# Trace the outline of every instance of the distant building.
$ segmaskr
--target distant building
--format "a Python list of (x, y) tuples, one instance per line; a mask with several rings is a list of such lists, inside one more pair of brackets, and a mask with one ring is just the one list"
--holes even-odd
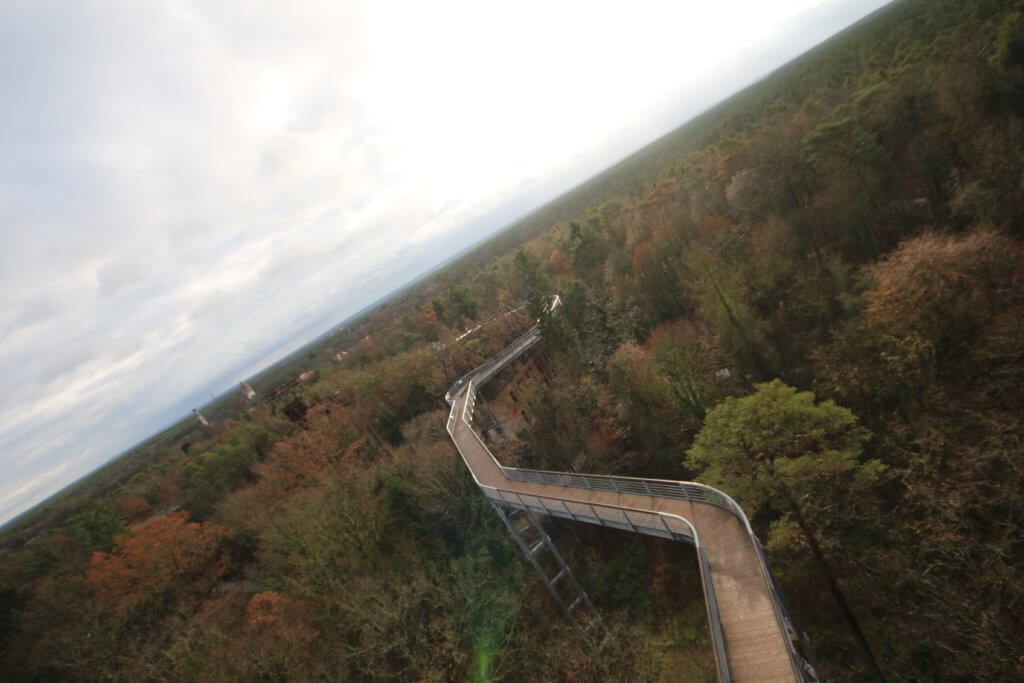
[(308, 371), (301, 373), (298, 377), (298, 381), (303, 382), (307, 381), (312, 378), (314, 374), (313, 371)]
[(196, 417), (202, 426), (206, 427), (210, 427), (210, 423), (206, 419), (197, 409), (193, 408), (192, 412)]
[(239, 383), (241, 390), (247, 401), (251, 401), (255, 398), (256, 394), (255, 392), (249, 384), (243, 381)]

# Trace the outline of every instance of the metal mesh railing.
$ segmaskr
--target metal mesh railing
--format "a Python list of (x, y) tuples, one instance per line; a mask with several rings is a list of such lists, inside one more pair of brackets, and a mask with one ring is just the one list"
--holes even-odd
[[(700, 483), (656, 479), (572, 473), (505, 467), (495, 461), (502, 473), (509, 479), (523, 482), (592, 490), (644, 495), (697, 502), (715, 505), (733, 514), (750, 530), (749, 522), (739, 505), (723, 492)], [(479, 439), (472, 427), (471, 422), (478, 383), (477, 377), (473, 376), (466, 388), (467, 402), (462, 419)], [(449, 421), (456, 415), (454, 404)], [(490, 453), (481, 439), (480, 444)]]
[(661, 513), (603, 504), (568, 501), (555, 497), (528, 494), (482, 486), (482, 490), (487, 497), (502, 505), (523, 509), (536, 513), (625, 530), (692, 542), (697, 552), (703, 591), (705, 596), (716, 664), (720, 682), (727, 683), (731, 680), (724, 647), (724, 641), (709, 561), (691, 524), (677, 515)]
[(716, 596), (712, 581), (710, 564), (706, 553), (697, 540), (695, 544), (697, 548), (697, 554), (700, 564), (700, 573), (705, 595), (706, 608), (712, 633), (712, 640), (719, 679), (722, 683), (729, 683), (731, 679), (726, 657), (724, 642), (724, 637), (720, 620)]
[[(783, 615), (787, 611), (769, 574), (763, 550), (742, 509), (732, 498), (717, 489), (693, 482), (558, 472), (505, 467), (494, 461), (508, 479), (522, 482), (668, 498), (714, 505), (734, 515), (745, 527), (758, 552), (759, 568), (776, 608), (775, 613), (783, 633), (787, 632)], [(707, 571), (705, 591), (712, 628), (718, 629), (718, 638), (713, 638), (716, 658), (724, 665), (724, 642), (721, 637), (718, 609), (707, 558), (691, 528), (683, 532), (664, 525), (664, 518), (675, 516), (630, 509), (620, 520), (604, 511), (627, 509), (598, 504), (568, 502), (558, 498), (506, 492), (518, 499), (496, 498), (506, 504), (524, 505), (523, 500), (535, 502), (529, 507), (537, 512), (590, 523), (668, 538), (684, 537), (693, 540), (702, 563), (702, 578)], [(787, 650), (794, 668), (802, 680), (807, 680), (793, 643), (787, 638)], [(472, 409), (463, 412), (463, 421), (490, 454), (470, 422)], [(722, 681), (730, 680), (727, 667), (719, 666), (719, 676)], [(475, 376), (466, 389), (475, 398)], [(502, 491), (481, 487), (488, 496), (494, 498), (488, 491)], [(553, 502), (545, 506), (544, 500)]]
[(670, 538), (683, 537), (692, 541), (695, 537), (689, 524), (677, 516), (602, 504), (565, 500), (557, 497), (536, 495), (486, 487), (482, 487), (486, 496), (503, 504), (528, 509), (533, 512), (577, 521), (590, 523)]
[[(525, 508), (539, 513), (653, 535), (692, 540), (697, 548), (720, 680), (730, 681), (709, 561), (689, 523), (674, 515), (646, 511), (629, 508), (562, 500), (562, 498), (522, 494), (481, 485), (484, 494), (501, 504)], [(768, 571), (766, 558), (742, 508), (728, 495), (714, 488), (692, 482), (546, 471), (505, 467), (494, 461), (508, 479), (530, 483), (676, 499), (714, 505), (729, 512), (741, 521), (758, 551), (759, 567), (775, 606), (775, 615), (784, 634), (786, 609)], [(464, 388), (475, 403), (476, 386), (488, 380), (502, 367), (540, 340), (539, 327), (534, 326), (509, 345), (498, 355), (466, 375), (453, 385), (446, 396), (452, 407), (447, 428), (452, 437), (459, 417), (454, 398)], [(787, 638), (787, 648), (795, 671), (801, 680), (808, 680), (793, 643)], [(462, 420), (492, 458), (490, 452), (471, 425), (472, 405), (468, 399), (466, 407), (462, 412)], [(679, 520), (678, 525), (667, 520)]]
[(457, 407), (453, 402), (450, 412), (446, 427), (446, 429), (449, 435), (453, 434), (454, 429), (457, 419)]
[(599, 490), (685, 500), (716, 505), (744, 519), (742, 512), (729, 497), (710, 487), (691, 482), (585, 474), (569, 473), (502, 467), (503, 474), (510, 479), (525, 482), (595, 490)]
[(469, 380), (482, 377), (485, 381), (495, 374), (497, 369), (517, 357), (540, 339), (539, 325), (535, 325), (507, 346), (496, 356), (465, 374), (455, 381), (445, 395), (446, 402), (452, 403), (454, 398)]

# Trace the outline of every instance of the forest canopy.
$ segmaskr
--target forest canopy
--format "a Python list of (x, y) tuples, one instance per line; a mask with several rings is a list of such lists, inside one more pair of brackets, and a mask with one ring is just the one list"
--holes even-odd
[[(316, 679), (521, 680), (707, 680), (715, 676), (695, 556), (683, 545), (549, 522), (550, 531), (615, 635), (614, 645), (593, 657), (512, 545), (446, 438), (447, 388), (539, 319), (544, 341), (524, 362), (506, 370), (484, 393), (489, 444), (508, 465), (700, 481), (720, 487), (742, 503), (825, 674), (835, 680), (864, 680), (876, 665), (891, 681), (1024, 679), (1024, 429), (1024, 5), (990, 0), (912, 0), (894, 3), (356, 320), (309, 351), (253, 381), (259, 401), (224, 404), (210, 426), (176, 425), (72, 495), (50, 516), (7, 532), (0, 553), (0, 668), (14, 680)], [(554, 315), (544, 304), (557, 292), (564, 304)]]

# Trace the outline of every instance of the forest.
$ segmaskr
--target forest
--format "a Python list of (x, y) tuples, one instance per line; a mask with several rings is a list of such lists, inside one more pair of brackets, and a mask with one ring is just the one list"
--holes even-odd
[[(539, 319), (544, 340), (524, 361), (504, 371), (484, 392), (491, 444), (506, 465), (699, 481), (726, 490), (746, 511), (825, 675), (834, 681), (1024, 680), (1024, 3), (989, 0), (908, 0), (892, 4), (353, 321), (280, 368), (252, 381), (258, 399), (248, 406), (240, 396), (219, 407), (210, 429), (191, 422), (169, 430), (53, 513), (7, 527), (0, 538), (0, 678), (16, 681), (91, 680), (716, 680), (695, 554), (683, 544), (550, 520), (548, 530), (613, 632), (611, 644), (595, 654), (560, 612), (476, 487), (445, 432), (447, 388)], [(313, 375), (272, 395), (285, 379), (308, 369)], [(556, 292), (564, 304), (553, 314), (544, 304)]]

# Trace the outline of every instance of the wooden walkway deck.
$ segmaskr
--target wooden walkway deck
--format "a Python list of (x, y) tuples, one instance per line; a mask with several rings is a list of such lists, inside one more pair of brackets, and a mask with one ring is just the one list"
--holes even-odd
[(801, 680), (790, 652), (787, 637), (762, 568), (760, 554), (743, 521), (727, 510), (713, 504), (638, 494), (524, 482), (509, 478), (464, 417), (470, 393), (464, 384), (455, 391), (449, 430), (458, 450), (477, 483), (487, 494), (490, 489), (575, 503), (611, 506), (678, 516), (690, 523), (707, 555), (721, 627), (729, 679), (733, 681), (788, 681)]

